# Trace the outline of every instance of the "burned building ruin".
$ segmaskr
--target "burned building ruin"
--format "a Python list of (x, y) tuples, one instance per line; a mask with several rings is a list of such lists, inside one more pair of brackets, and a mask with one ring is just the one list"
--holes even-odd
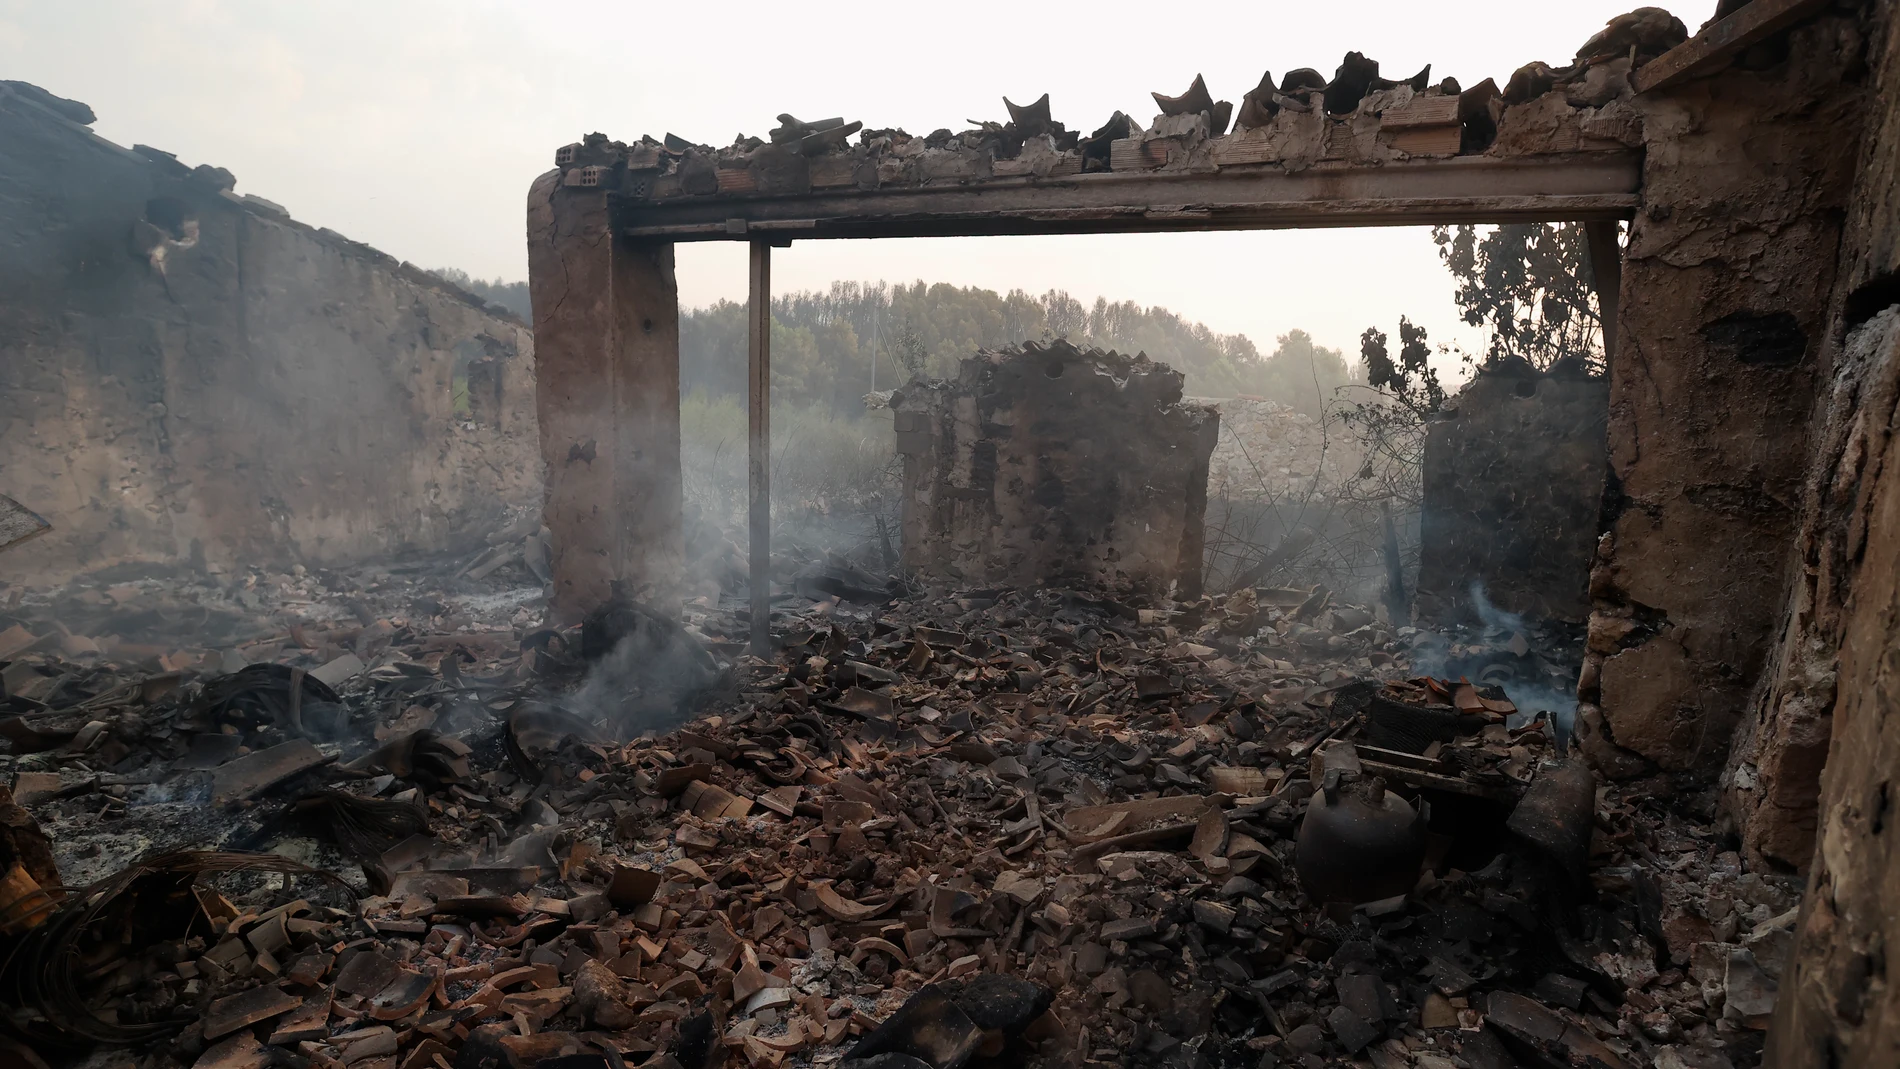
[(1219, 426), (1216, 411), (1182, 401), (1183, 374), (1143, 358), (1081, 348), (1059, 341), (969, 357), (954, 381), (913, 380), (892, 397), (898, 453), (904, 457), (902, 533), (904, 566), (922, 573), (980, 586), (1030, 586), (1074, 583), (1193, 597), (1199, 595), (1208, 464)]
[[(328, 587), (300, 573), (177, 597), (131, 582), (9, 600), (1, 633), (0, 1056), (33, 1068), (97, 1056), (101, 1069), (368, 1069), (1057, 1066), (1710, 1069), (1886, 1066), (1900, 1018), (1884, 948), (1900, 938), (1891, 836), (1898, 509), (1891, 420), (1900, 388), (1900, 35), (1892, 4), (1725, 0), (1699, 29), (1653, 7), (1615, 18), (1563, 67), (1531, 62), (1499, 83), (1388, 77), (1359, 52), (1219, 99), (1199, 77), (1146, 125), (1126, 114), (1071, 131), (1043, 98), (999, 120), (925, 134), (795, 118), (724, 147), (594, 134), (557, 150), (526, 203), (535, 334), (432, 277), (233, 193), (228, 175), (93, 137), (84, 105), (0, 82), (0, 231), (3, 463), (22, 543), (0, 562), (57, 576), (138, 561), (342, 560), (374, 551), (461, 546), (483, 510), (539, 497), (548, 547), (546, 607), (430, 593), (397, 573)], [(1221, 420), (1161, 364), (1055, 340), (966, 356), (954, 381), (913, 380), (891, 398), (904, 473), (899, 568), (786, 560), (772, 529), (772, 250), (794, 241), (953, 235), (1118, 233), (1457, 223), (1581, 223), (1604, 330), (1602, 378), (1491, 367), (1429, 432), (1417, 618), (1288, 581), (1200, 591), (1208, 473)], [(726, 240), (749, 245), (749, 575), (745, 587), (683, 599), (677, 243)], [(628, 728), (619, 677), (678, 654), (691, 682)], [(169, 649), (120, 635), (129, 606), (163, 627), (220, 616), (220, 648)], [(1506, 611), (1582, 627), (1574, 664), (1534, 621), (1461, 627), (1474, 580)], [(378, 432), (300, 452), (344, 410)]]
[[(1388, 80), (1345, 63), (1336, 77), (1265, 79), (1235, 109), (1197, 85), (1146, 128), (1120, 115), (1087, 138), (1055, 126), (1038, 104), (991, 128), (919, 138), (842, 123), (786, 123), (770, 137), (719, 149), (676, 142), (590, 140), (567, 149), (533, 195), (534, 211), (617, 222), (613, 246), (593, 245), (592, 260), (637, 282), (672, 241), (743, 238), (763, 265), (774, 242), (809, 238), (940, 233), (1031, 233), (1546, 218), (1589, 221), (1608, 352), (1607, 469), (1587, 588), (1591, 606), (1577, 733), (1594, 766), (1614, 779), (1669, 774), (1723, 782), (1750, 861), (1811, 872), (1805, 941), (1790, 963), (1775, 1041), (1783, 1064), (1817, 1064), (1826, 1043), (1864, 1065), (1884, 1040), (1853, 1035), (1854, 1020), (1884, 1020), (1858, 994), (1847, 1017), (1823, 992), (1890, 914), (1863, 896), (1879, 884), (1879, 830), (1871, 758), (1886, 742), (1878, 715), (1854, 718), (1854, 751), (1827, 779), (1833, 810), (1820, 804), (1836, 703), (1864, 700), (1880, 670), (1854, 643), (1878, 642), (1881, 624), (1856, 630), (1854, 588), (1871, 547), (1881, 435), (1862, 422), (1863, 390), (1879, 396), (1882, 309), (1892, 300), (1896, 77), (1900, 46), (1886, 10), (1758, 0), (1724, 5), (1719, 18), (1691, 37), (1657, 8), (1634, 11), (1585, 44), (1572, 68), (1527, 65), (1503, 87)], [(664, 343), (627, 346), (628, 356), (667, 363)], [(1852, 695), (1834, 680), (1858, 670), (1866, 677)], [(664, 273), (642, 291), (671, 300)], [(549, 442), (550, 480), (567, 449)], [(1810, 866), (1819, 842), (1840, 844)], [(1630, 220), (1626, 245), (1610, 223)]]

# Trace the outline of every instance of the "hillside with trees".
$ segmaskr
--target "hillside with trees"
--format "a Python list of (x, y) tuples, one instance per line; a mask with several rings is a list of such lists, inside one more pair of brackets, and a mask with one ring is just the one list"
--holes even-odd
[[(1061, 337), (1079, 345), (1142, 353), (1184, 372), (1189, 396), (1218, 398), (1262, 396), (1319, 417), (1341, 386), (1364, 381), (1364, 373), (1348, 364), (1339, 350), (1318, 346), (1306, 332), (1295, 328), (1279, 338), (1276, 350), (1263, 356), (1250, 338), (1240, 334), (1221, 334), (1162, 308), (1098, 298), (1091, 306), (1060, 289), (1038, 295), (920, 282), (908, 284), (836, 282), (826, 291), (795, 291), (774, 299), (773, 355), (775, 400), (780, 404), (818, 407), (835, 417), (861, 414), (864, 394), (895, 387), (916, 374), (952, 376), (959, 360), (980, 350)], [(724, 300), (681, 313), (682, 394), (700, 392), (711, 398), (744, 395), (746, 359), (745, 304)], [(478, 279), (448, 267), (434, 273), (531, 322), (527, 283)]]
[[(780, 404), (817, 406), (839, 417), (861, 413), (865, 393), (893, 388), (917, 374), (954, 375), (958, 361), (980, 350), (1063, 336), (1075, 344), (1142, 353), (1185, 372), (1187, 394), (1202, 397), (1263, 396), (1318, 415), (1337, 387), (1362, 379), (1338, 351), (1318, 346), (1299, 329), (1281, 337), (1276, 351), (1263, 356), (1246, 335), (1220, 334), (1162, 308), (1098, 299), (1091, 306), (1058, 289), (1036, 296), (1018, 289), (1008, 292), (919, 282), (908, 284), (838, 282), (826, 291), (793, 292), (774, 299), (773, 358), (775, 400)], [(681, 312), (682, 391), (716, 397), (743, 394), (746, 356), (745, 306), (723, 300), (711, 306)]]
[(476, 278), (461, 270), (452, 268), (434, 269), (434, 274), (482, 298), (492, 304), (501, 306), (525, 321), (532, 321), (528, 284), (524, 281), (506, 282), (499, 278), (488, 280)]

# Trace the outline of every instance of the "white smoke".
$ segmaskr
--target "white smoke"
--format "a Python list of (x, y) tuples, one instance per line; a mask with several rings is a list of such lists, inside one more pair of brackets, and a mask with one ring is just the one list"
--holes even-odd
[[(1481, 623), (1478, 636), (1437, 631), (1422, 631), (1413, 641), (1412, 660), (1415, 671), (1441, 678), (1471, 677), (1474, 683), (1498, 685), (1519, 711), (1506, 721), (1514, 729), (1545, 718), (1559, 752), (1567, 752), (1575, 723), (1577, 703), (1574, 690), (1555, 686), (1544, 669), (1548, 665), (1533, 643), (1536, 632), (1523, 615), (1505, 611), (1491, 601), (1482, 581), (1473, 581), (1468, 590), (1473, 611)], [(1528, 654), (1520, 656), (1507, 650), (1519, 635)], [(1469, 645), (1473, 637), (1478, 639), (1476, 651), (1454, 650), (1454, 645)]]

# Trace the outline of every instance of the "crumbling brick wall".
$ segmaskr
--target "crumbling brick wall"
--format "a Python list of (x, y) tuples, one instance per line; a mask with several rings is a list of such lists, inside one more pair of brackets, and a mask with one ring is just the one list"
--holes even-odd
[(1785, 54), (1772, 49), (1717, 74), (1639, 96), (1646, 149), (1641, 207), (1631, 225), (1620, 292), (1619, 346), (1610, 363), (1609, 474), (1606, 523), (1590, 585), (1596, 603), (1580, 690), (1580, 741), (1599, 766), (1618, 776), (1665, 770), (1712, 777), (1719, 770), (1753, 684), (1764, 669), (1784, 596), (1808, 453), (1807, 421), (1824, 368), (1829, 300), (1853, 175), (1861, 120), (1861, 32), (1858, 14), (1838, 10), (1810, 20), (1786, 35)]
[(1544, 374), (1522, 363), (1476, 374), (1444, 416), (1429, 427), (1424, 451), (1420, 559), (1415, 609), (1421, 621), (1470, 622), (1470, 584), (1483, 583), (1488, 599), (1506, 611), (1581, 624), (1591, 611), (1587, 589), (1603, 486), (1608, 387), (1606, 381), (1575, 372)]
[(0, 317), (0, 487), (52, 520), (55, 531), (8, 554), (8, 577), (44, 582), (113, 565), (194, 562), (226, 568), (252, 563), (333, 563), (408, 550), (452, 549), (492, 532), (505, 510), (536, 506), (541, 482), (535, 428), (531, 335), (525, 325), (427, 273), (330, 232), (304, 227), (268, 201), (232, 194), (230, 174), (211, 167), (189, 168), (156, 149), (125, 150), (90, 133), (85, 107), (15, 87), (0, 90)]
[(892, 396), (898, 451), (904, 458), (902, 529), (904, 565), (921, 572), (969, 583), (1029, 586), (1045, 583), (1104, 581), (1150, 592), (1199, 592), (1208, 465), (1219, 428), (1215, 409), (1182, 401), (1183, 374), (1139, 355), (1079, 349), (1061, 340), (966, 358), (955, 381), (914, 380)]

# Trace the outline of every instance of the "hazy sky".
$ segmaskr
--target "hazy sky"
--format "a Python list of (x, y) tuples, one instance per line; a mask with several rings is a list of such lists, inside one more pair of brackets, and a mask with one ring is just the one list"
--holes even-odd
[[(722, 146), (740, 132), (764, 137), (781, 111), (809, 119), (837, 115), (918, 133), (1006, 116), (1002, 96), (1026, 103), (1049, 91), (1055, 118), (1087, 132), (1119, 108), (1146, 122), (1156, 113), (1147, 92), (1179, 93), (1201, 72), (1217, 97), (1237, 101), (1262, 75), (1309, 65), (1329, 74), (1349, 48), (1379, 60), (1387, 77), (1407, 77), (1425, 64), (1468, 85), (1539, 58), (1557, 65), (1631, 0), (1358, 0), (1354, 3), (1090, 4), (971, 0), (941, 6), (899, 2), (661, 4), (541, 0), (0, 0), (0, 78), (24, 79), (94, 107), (98, 133), (121, 144), (145, 143), (234, 172), (240, 189), (282, 203), (296, 216), (428, 267), (456, 266), (482, 277), (525, 278), (524, 197), (532, 178), (551, 167), (555, 148), (597, 129), (620, 141), (668, 133)], [(1463, 337), (1428, 229), (808, 242), (777, 252), (774, 275), (780, 289), (823, 287), (834, 279), (919, 279), (1155, 303), (1271, 348), (1275, 336), (1298, 326), (1353, 355), (1366, 325), (1394, 332), (1401, 313), (1427, 325), (1435, 341)], [(678, 263), (683, 303), (745, 295), (743, 245), (682, 245)], [(1713, 11), (1713, 0), (1673, 8), (1693, 30)]]

